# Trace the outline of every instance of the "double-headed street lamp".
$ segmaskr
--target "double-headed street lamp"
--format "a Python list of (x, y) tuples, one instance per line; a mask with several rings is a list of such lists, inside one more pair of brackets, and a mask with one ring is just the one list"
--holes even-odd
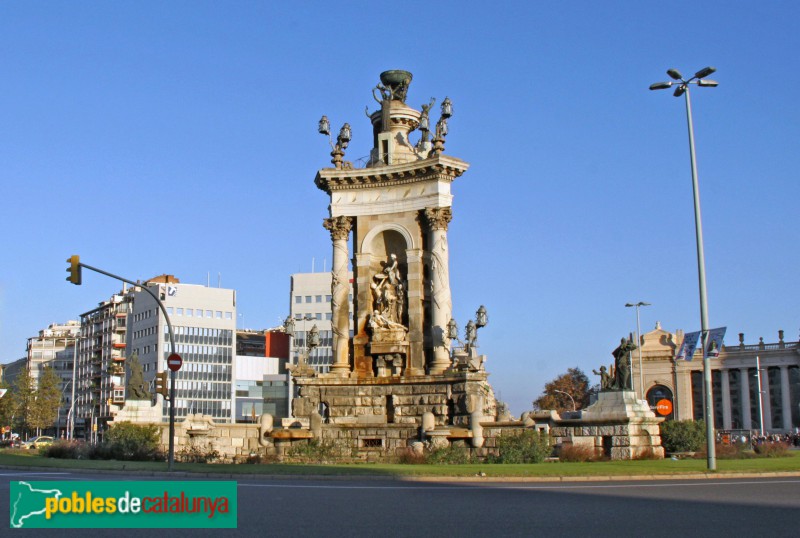
[(709, 326), (708, 319), (705, 268), (699, 191), (697, 175), (695, 149), (689, 85), (694, 84), (700, 87), (716, 87), (719, 83), (705, 78), (717, 70), (712, 67), (706, 67), (687, 80), (683, 78), (682, 74), (674, 68), (666, 71), (673, 81), (653, 83), (649, 90), (660, 90), (675, 87), (674, 97), (685, 96), (690, 152), (696, 232), (701, 324), (701, 338), (703, 353), (704, 400), (707, 444), (707, 464), (709, 470), (716, 470), (715, 442), (712, 401), (712, 388), (710, 360), (706, 353), (706, 349)]
[(641, 340), (640, 321), (639, 309), (643, 306), (650, 306), (650, 303), (640, 301), (637, 303), (626, 303), (625, 307), (636, 307), (637, 327), (637, 336), (638, 358), (638, 365), (640, 381), (639, 383), (640, 399), (645, 400), (644, 391), (643, 375), (642, 366), (642, 353), (641, 348), (642, 344)]

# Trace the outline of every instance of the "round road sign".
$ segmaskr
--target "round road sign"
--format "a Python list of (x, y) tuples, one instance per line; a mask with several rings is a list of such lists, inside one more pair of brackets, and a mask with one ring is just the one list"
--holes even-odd
[(173, 353), (168, 358), (167, 363), (168, 367), (171, 371), (176, 372), (181, 368), (182, 364), (182, 359), (179, 354)]

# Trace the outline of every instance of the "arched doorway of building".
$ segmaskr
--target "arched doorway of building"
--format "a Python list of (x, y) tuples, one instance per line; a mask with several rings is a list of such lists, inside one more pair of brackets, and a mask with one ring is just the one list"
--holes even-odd
[(668, 420), (673, 420), (674, 416), (673, 394), (670, 388), (663, 385), (656, 385), (647, 391), (647, 400), (650, 407), (658, 417)]

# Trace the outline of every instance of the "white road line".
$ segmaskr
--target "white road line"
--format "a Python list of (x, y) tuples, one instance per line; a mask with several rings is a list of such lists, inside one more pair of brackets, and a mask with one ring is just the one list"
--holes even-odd
[(670, 483), (661, 482), (650, 484), (635, 483), (631, 484), (580, 484), (538, 485), (498, 485), (492, 484), (456, 486), (409, 486), (405, 485), (391, 486), (375, 486), (365, 485), (361, 486), (343, 485), (274, 484), (261, 484), (237, 483), (241, 487), (285, 488), (306, 489), (349, 489), (380, 490), (459, 490), (457, 491), (494, 489), (503, 490), (553, 490), (576, 489), (628, 489), (649, 487), (653, 488), (676, 487), (696, 487), (746, 485), (800, 483), (800, 480), (778, 480), (721, 482), (717, 480), (706, 482), (692, 482)]
[(67, 475), (72, 474), (67, 472), (20, 472), (16, 473), (0, 473), (0, 476), (28, 476), (49, 475)]

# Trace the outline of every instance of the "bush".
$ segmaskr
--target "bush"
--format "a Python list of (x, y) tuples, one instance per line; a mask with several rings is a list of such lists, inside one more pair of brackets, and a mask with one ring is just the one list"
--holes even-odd
[(469, 463), (470, 459), (469, 454), (467, 449), (460, 447), (448, 446), (433, 449), (424, 456), (424, 463), (435, 464), (456, 465)]
[(86, 459), (86, 446), (84, 442), (73, 440), (66, 441), (64, 440), (59, 440), (48, 446), (42, 448), (40, 452), (42, 456), (59, 459)]
[(705, 425), (704, 421), (697, 421), (688, 420), (684, 421), (667, 421), (661, 424), (661, 435), (662, 445), (667, 453), (684, 452), (692, 452), (701, 450), (704, 446), (706, 439)]
[(536, 431), (531, 429), (527, 429), (516, 435), (501, 436), (497, 440), (498, 455), (492, 455), (486, 460), (490, 463), (508, 463), (512, 464), (527, 463), (539, 463), (545, 460), (552, 452), (549, 435), (543, 432)]
[(176, 459), (181, 462), (188, 463), (208, 463), (220, 459), (220, 453), (211, 446), (203, 447), (198, 446), (185, 446), (178, 451), (176, 455)]
[(98, 446), (95, 453), (96, 459), (106, 459), (148, 461), (158, 461), (166, 459), (159, 447), (159, 427), (155, 425), (139, 425), (128, 422), (122, 422), (114, 425), (107, 431), (103, 444)]
[(287, 455), (291, 458), (303, 463), (324, 463), (336, 460), (336, 450), (332, 442), (328, 441), (320, 441), (316, 439), (309, 439), (307, 443), (296, 444), (291, 447)]
[(602, 453), (602, 452), (593, 447), (582, 445), (565, 444), (561, 446), (559, 453), (559, 460), (565, 462), (584, 462), (599, 461), (607, 459)]
[(756, 444), (754, 448), (755, 453), (760, 457), (783, 457), (788, 455), (789, 447), (789, 443), (777, 442), (765, 442), (767, 443)]

